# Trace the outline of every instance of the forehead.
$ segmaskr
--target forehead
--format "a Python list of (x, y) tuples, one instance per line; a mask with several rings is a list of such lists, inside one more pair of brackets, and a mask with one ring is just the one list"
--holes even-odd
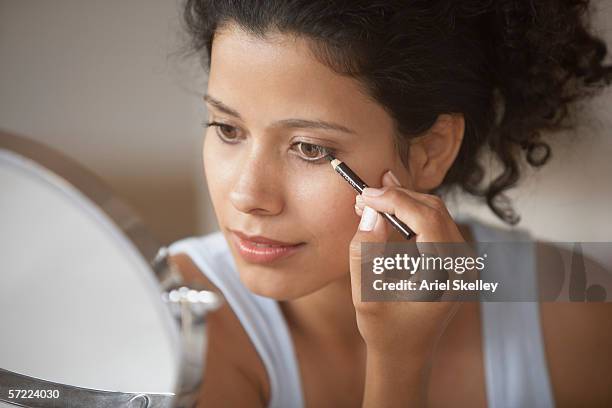
[(390, 125), (390, 118), (381, 106), (364, 93), (360, 84), (356, 79), (338, 74), (322, 63), (312, 54), (308, 39), (293, 35), (277, 33), (270, 33), (262, 38), (249, 33), (234, 25), (228, 25), (216, 33), (213, 43), (208, 89), (208, 93), (238, 111), (246, 118), (265, 118), (270, 120), (281, 119), (285, 117), (303, 117), (333, 120), (351, 124), (352, 129), (373, 121), (383, 121)]

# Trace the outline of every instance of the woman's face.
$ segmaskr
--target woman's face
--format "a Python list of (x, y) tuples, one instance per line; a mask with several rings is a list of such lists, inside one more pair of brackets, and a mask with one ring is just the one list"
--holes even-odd
[[(308, 294), (341, 277), (346, 277), (349, 271), (348, 246), (360, 221), (354, 210), (356, 193), (332, 168), (323, 157), (327, 151), (312, 145), (330, 149), (337, 158), (345, 162), (371, 186), (379, 186), (384, 171), (391, 169), (405, 185), (410, 185), (410, 178), (394, 149), (392, 120), (383, 108), (363, 94), (355, 80), (338, 74), (321, 63), (312, 55), (305, 39), (281, 34), (271, 34), (265, 39), (255, 37), (230, 24), (216, 34), (213, 45), (207, 96), (208, 121), (224, 125), (209, 127), (205, 136), (203, 159), (208, 186), (219, 225), (229, 244), (243, 283), (255, 293), (281, 300), (292, 299)], [(240, 235), (263, 237), (293, 246), (282, 248), (258, 245), (239, 239)]]

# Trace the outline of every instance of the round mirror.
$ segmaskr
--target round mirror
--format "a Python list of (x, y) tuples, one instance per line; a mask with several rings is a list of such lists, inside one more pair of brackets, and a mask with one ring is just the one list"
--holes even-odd
[[(194, 313), (193, 308), (177, 307), (187, 289), (169, 291), (180, 288), (180, 277), (164, 263), (164, 254), (132, 212), (90, 173), (65, 157), (33, 141), (12, 135), (0, 134), (0, 268), (0, 320), (3, 326), (0, 338), (0, 403), (30, 406), (111, 406), (186, 406), (188, 398), (180, 403), (173, 397), (196, 387), (202, 373), (204, 338), (204, 313), (215, 308), (219, 300), (209, 293), (189, 298), (199, 304), (196, 319), (190, 318), (189, 341), (185, 342), (184, 312)], [(196, 350), (187, 350), (184, 344), (194, 344), (195, 337)]]

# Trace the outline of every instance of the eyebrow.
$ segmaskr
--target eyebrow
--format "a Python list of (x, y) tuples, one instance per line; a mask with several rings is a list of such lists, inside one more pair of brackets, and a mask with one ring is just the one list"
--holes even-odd
[[(341, 132), (351, 134), (356, 134), (355, 131), (345, 126), (332, 122), (320, 120), (314, 120), (294, 118), (280, 120), (274, 123), (273, 126), (278, 127), (300, 128), (305, 129), (319, 129), (340, 131)], [(241, 115), (234, 109), (228, 106), (219, 100), (216, 99), (208, 94), (204, 94), (203, 99), (220, 111), (224, 113), (235, 117), (239, 119), (242, 119)]]

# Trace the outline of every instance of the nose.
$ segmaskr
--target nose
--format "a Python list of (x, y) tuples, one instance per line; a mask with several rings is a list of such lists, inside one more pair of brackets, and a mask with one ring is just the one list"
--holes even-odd
[(237, 173), (233, 187), (230, 192), (229, 197), (231, 203), (238, 211), (254, 215), (276, 215), (282, 212), (284, 205), (281, 177), (283, 171), (271, 155), (267, 154), (261, 149), (253, 149), (248, 154), (241, 157), (242, 163), (238, 168)]

